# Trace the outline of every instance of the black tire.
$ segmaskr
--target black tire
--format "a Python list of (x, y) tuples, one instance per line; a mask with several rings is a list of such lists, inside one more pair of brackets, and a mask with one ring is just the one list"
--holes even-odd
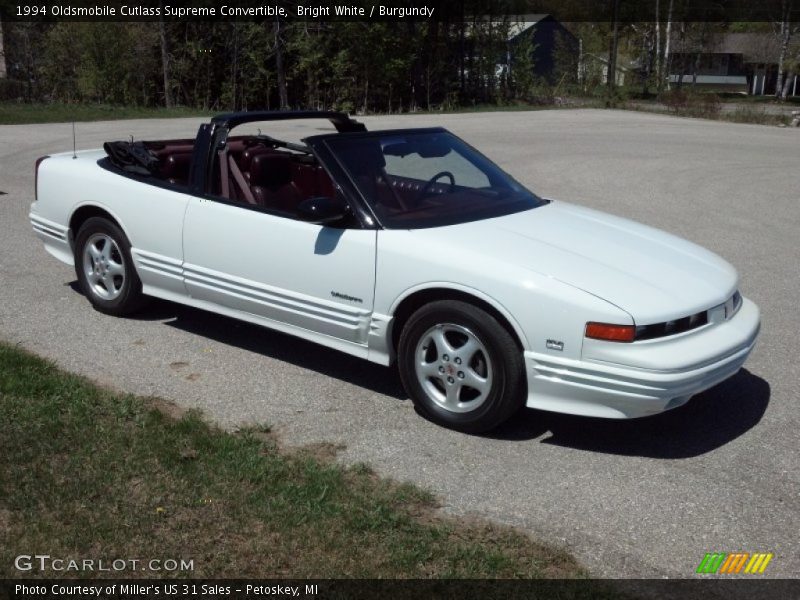
[[(122, 230), (110, 220), (100, 217), (91, 217), (80, 228), (75, 239), (74, 256), (76, 274), (81, 290), (97, 311), (116, 316), (128, 315), (140, 309), (145, 303), (145, 298), (142, 293), (142, 285), (132, 261), (130, 243)], [(103, 250), (109, 238), (113, 243), (108, 246), (109, 259), (104, 266), (98, 265), (99, 269), (107, 268), (109, 262), (122, 267), (120, 275), (112, 275), (108, 272), (110, 284), (100, 281), (93, 284), (88, 278), (94, 274), (91, 266), (85, 262), (85, 252), (90, 244), (96, 249), (100, 246)], [(103, 298), (103, 289), (109, 297)]]
[[(417, 310), (409, 319), (401, 333), (398, 349), (398, 367), (404, 387), (419, 411), (430, 420), (449, 428), (469, 433), (480, 433), (493, 429), (511, 416), (523, 406), (527, 389), (523, 353), (510, 333), (489, 313), (469, 303), (453, 300), (443, 300), (430, 303)], [(464, 359), (458, 354), (472, 338), (481, 349), (475, 351), (464, 350)], [(454, 349), (452, 358), (438, 350), (443, 334), (446, 348)], [(478, 375), (484, 379), (471, 379), (482, 385), (483, 391), (469, 387), (471, 375)], [(465, 377), (463, 361), (469, 354), (473, 358)], [(454, 401), (450, 399), (450, 387), (458, 387)], [(424, 370), (436, 368), (436, 373), (431, 374)], [(459, 359), (458, 365), (451, 361)], [(460, 339), (465, 341), (459, 346)]]

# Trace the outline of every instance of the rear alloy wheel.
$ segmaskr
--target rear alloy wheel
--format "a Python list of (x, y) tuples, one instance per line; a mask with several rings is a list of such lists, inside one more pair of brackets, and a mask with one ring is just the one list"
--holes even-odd
[(81, 227), (76, 237), (75, 250), (75, 264), (76, 272), (81, 289), (95, 308), (102, 312), (115, 315), (124, 315), (133, 312), (142, 306), (143, 300), (141, 283), (134, 268), (130, 252), (131, 246), (122, 230), (110, 220), (98, 217), (94, 217), (87, 220)]
[(524, 401), (525, 384), (524, 365), (521, 351), (510, 334), (493, 316), (470, 304), (458, 301), (436, 301), (425, 306), (412, 315), (401, 334), (398, 353), (399, 367), (404, 386), (419, 410), (434, 421), (447, 427), (467, 432), (476, 433), (494, 428), (520, 408)]

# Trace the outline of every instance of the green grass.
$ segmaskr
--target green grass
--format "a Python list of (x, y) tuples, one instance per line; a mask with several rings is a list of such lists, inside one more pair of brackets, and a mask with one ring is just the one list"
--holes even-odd
[[(291, 452), (280, 450), (267, 426), (231, 433), (214, 428), (192, 412), (182, 414), (164, 402), (111, 392), (8, 344), (0, 342), (0, 577), (40, 576), (39, 572), (22, 573), (13, 569), (15, 555), (41, 553), (56, 557), (126, 559), (174, 558), (194, 561), (194, 570), (165, 574), (178, 577), (535, 578), (585, 578), (587, 574), (570, 555), (542, 544), (514, 530), (474, 520), (462, 521), (438, 516), (434, 497), (415, 487), (378, 478), (365, 464), (345, 467), (330, 461), (337, 448), (324, 444)], [(587, 581), (586, 598), (601, 593)], [(139, 577), (155, 573), (125, 572), (116, 575)], [(617, 597), (613, 592), (602, 592), (600, 597)]]
[(744, 123), (777, 126), (782, 125), (789, 125), (792, 119), (791, 114), (773, 114), (768, 112), (761, 106), (754, 104), (738, 106), (733, 111), (717, 110), (705, 110), (701, 107), (691, 107), (682, 109), (672, 110), (661, 104), (641, 102), (635, 104), (627, 103), (618, 108), (639, 112), (647, 112), (670, 116), (694, 118), (740, 123)]
[[(9, 124), (22, 124), (93, 121), (146, 118), (208, 117), (226, 111), (220, 110), (215, 113), (183, 107), (172, 108), (122, 107), (103, 105), (54, 103), (50, 104), (36, 103), (31, 104), (10, 102), (0, 102), (0, 125)], [(559, 108), (573, 108), (600, 107), (599, 103), (591, 99), (579, 99), (563, 105), (551, 104), (529, 104), (523, 103), (499, 105), (479, 104), (472, 106), (455, 106), (445, 109), (420, 110), (414, 113), (401, 114), (439, 114), (489, 112), (532, 111)]]
[(146, 118), (171, 118), (205, 116), (210, 116), (211, 112), (182, 107), (170, 108), (125, 107), (106, 105), (50, 103), (52, 104), (32, 103), (0, 102), (0, 125), (7, 124), (18, 124), (93, 121)]
[[(213, 112), (183, 107), (167, 108), (138, 107), (85, 104), (0, 102), (0, 125), (17, 124), (94, 121), (126, 119), (198, 117), (209, 117)], [(569, 97), (565, 102), (558, 104), (532, 104), (524, 103), (502, 104), (477, 104), (473, 106), (455, 106), (447, 108), (420, 110), (415, 113), (401, 113), (405, 114), (440, 114), (527, 111), (572, 108), (600, 108), (604, 105), (601, 99), (590, 97)], [(768, 124), (787, 122), (787, 118), (764, 115), (763, 111), (742, 109), (735, 111), (740, 114), (724, 113), (717, 117), (722, 120)], [(723, 103), (729, 101), (746, 102), (754, 105), (776, 103), (771, 97), (729, 95), (721, 98)], [(652, 101), (642, 100), (636, 110), (650, 111), (646, 104)], [(800, 106), (800, 98), (789, 98), (786, 106), (794, 104)]]
[(740, 123), (751, 123), (769, 125), (788, 125), (792, 119), (790, 115), (786, 114), (773, 114), (756, 105), (738, 106), (735, 110), (724, 113), (721, 118), (728, 121)]
[(717, 94), (722, 102), (748, 103), (755, 104), (783, 104), (788, 106), (793, 105), (800, 105), (800, 97), (796, 96), (789, 96), (784, 100), (777, 100), (774, 95), (758, 95), (740, 94), (725, 92)]
[(420, 110), (414, 113), (401, 113), (404, 114), (447, 114), (470, 113), (497, 112), (505, 112), (536, 111), (558, 109), (593, 108), (599, 108), (603, 106), (602, 102), (595, 98), (581, 98), (569, 97), (567, 100), (560, 103), (555, 102), (538, 104), (524, 103), (496, 104), (480, 104), (459, 106), (455, 106), (448, 108), (424, 110)]

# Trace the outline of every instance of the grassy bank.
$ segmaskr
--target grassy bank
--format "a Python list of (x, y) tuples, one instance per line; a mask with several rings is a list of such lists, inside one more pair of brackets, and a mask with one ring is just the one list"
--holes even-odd
[[(205, 111), (183, 107), (171, 108), (119, 107), (107, 105), (75, 104), (30, 104), (7, 102), (0, 102), (0, 125), (133, 119), (196, 117), (206, 117), (226, 111)], [(765, 109), (772, 102), (746, 97), (747, 103), (737, 100), (735, 110), (726, 110), (719, 108), (726, 103), (722, 102), (711, 110), (704, 106), (690, 106), (672, 109), (665, 104), (652, 100), (619, 100), (613, 103), (613, 107), (649, 112), (729, 121), (771, 125), (788, 124), (791, 119), (789, 113), (775, 114)], [(601, 108), (605, 105), (603, 99), (588, 97), (568, 97), (555, 99), (550, 103), (546, 102), (534, 104), (519, 103), (515, 104), (479, 104), (472, 106), (457, 106), (435, 110), (420, 110), (412, 114), (443, 114), (524, 111), (536, 111), (554, 109)], [(792, 107), (791, 102), (785, 106)]]
[(652, 112), (675, 116), (744, 123), (778, 126), (788, 126), (792, 120), (791, 112), (800, 106), (792, 100), (785, 102), (778, 102), (773, 98), (745, 96), (696, 92), (675, 89), (664, 94), (661, 98), (637, 99), (624, 100), (617, 104), (619, 108), (644, 112)]
[(121, 576), (235, 577), (334, 577), (427, 578), (431, 577), (580, 578), (586, 575), (573, 558), (512, 530), (475, 521), (467, 522), (436, 516), (434, 499), (423, 490), (377, 478), (367, 467), (342, 467), (325, 458), (336, 453), (323, 446), (292, 452), (282, 451), (264, 426), (232, 434), (211, 427), (193, 413), (178, 415), (162, 402), (109, 392), (8, 344), (0, 343), (0, 577), (52, 575), (14, 570), (16, 555), (40, 553), (58, 557), (107, 559), (192, 559), (193, 570), (169, 572), (121, 572)]
[[(0, 102), (0, 124), (24, 124), (81, 121), (93, 121), (147, 118), (205, 117), (227, 111), (221, 110), (211, 112), (181, 107), (172, 109), (133, 107), (116, 107), (107, 105), (35, 104)], [(495, 105), (482, 104), (437, 110), (420, 110), (412, 114), (427, 114), (526, 111), (532, 111), (559, 108), (599, 107), (599, 103), (588, 100), (573, 100), (564, 104), (517, 104)]]
[(124, 107), (107, 105), (77, 104), (67, 104), (55, 103), (49, 104), (35, 103), (31, 104), (11, 102), (0, 102), (0, 125), (81, 121), (93, 121), (146, 118), (172, 118), (202, 116), (207, 116), (212, 113), (183, 107), (171, 108)]

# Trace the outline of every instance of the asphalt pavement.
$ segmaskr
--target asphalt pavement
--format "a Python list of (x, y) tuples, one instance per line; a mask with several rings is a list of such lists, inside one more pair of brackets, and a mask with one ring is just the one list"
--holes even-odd
[[(489, 436), (469, 436), (439, 428), (416, 414), (395, 372), (294, 338), (197, 310), (160, 301), (135, 318), (120, 319), (98, 314), (76, 290), (74, 271), (46, 254), (26, 220), (33, 193), (35, 157), (72, 148), (71, 124), (0, 126), (0, 336), (54, 360), (63, 367), (120, 390), (164, 397), (183, 407), (197, 408), (224, 427), (269, 422), (287, 446), (324, 442), (343, 445), (338, 460), (370, 463), (380, 474), (416, 483), (440, 495), (444, 512), (480, 516), (513, 525), (572, 551), (595, 575), (619, 577), (691, 577), (706, 552), (774, 552), (765, 577), (800, 576), (800, 473), (798, 455), (800, 380), (800, 129), (708, 121), (632, 112), (585, 109), (362, 118), (370, 129), (443, 125), (464, 138), (541, 195), (589, 206), (655, 226), (702, 244), (732, 262), (741, 274), (741, 290), (763, 309), (761, 339), (742, 372), (671, 413), (642, 420), (613, 421), (563, 416), (530, 410)], [(77, 123), (77, 149), (96, 148), (109, 139), (192, 137), (202, 119)], [(283, 122), (265, 134), (298, 138), (319, 132), (324, 125), (312, 121), (295, 126)]]

